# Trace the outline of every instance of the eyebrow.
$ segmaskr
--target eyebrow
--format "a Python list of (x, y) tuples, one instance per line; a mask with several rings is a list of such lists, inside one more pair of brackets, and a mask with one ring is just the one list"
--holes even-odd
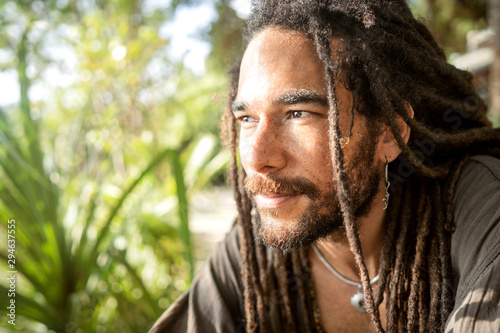
[(244, 102), (239, 102), (235, 101), (237, 102), (232, 103), (231, 108), (232, 113), (235, 113), (239, 111), (244, 111), (248, 110), (248, 105)]
[[(281, 94), (277, 96), (273, 99), (272, 103), (276, 105), (283, 105), (306, 104), (317, 104), (323, 106), (328, 106), (328, 101), (327, 97), (321, 94), (307, 90), (303, 89), (300, 90), (288, 91)], [(248, 104), (244, 102), (236, 101), (231, 106), (231, 111), (234, 113), (240, 111), (245, 111), (249, 109)]]
[(273, 100), (273, 104), (282, 105), (305, 104), (318, 104), (322, 106), (328, 106), (328, 101), (326, 96), (311, 91), (305, 90), (298, 90), (294, 91), (289, 91), (279, 95)]

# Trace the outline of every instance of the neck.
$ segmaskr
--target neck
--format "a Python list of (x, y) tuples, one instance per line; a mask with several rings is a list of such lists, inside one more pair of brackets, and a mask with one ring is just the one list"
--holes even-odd
[[(369, 275), (371, 280), (378, 275), (383, 238), (383, 225), (385, 217), (385, 213), (383, 199), (385, 196), (385, 189), (378, 192), (377, 196), (374, 198), (373, 207), (367, 215), (357, 220), (362, 252)], [(359, 270), (355, 262), (354, 255), (351, 250), (346, 235), (342, 234), (341, 236), (333, 236), (322, 239), (317, 242), (318, 248), (327, 261), (341, 274), (347, 278), (354, 281), (360, 281), (360, 277)]]

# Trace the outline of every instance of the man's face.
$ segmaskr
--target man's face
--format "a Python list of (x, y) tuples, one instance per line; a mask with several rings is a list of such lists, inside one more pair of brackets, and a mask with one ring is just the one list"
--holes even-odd
[[(241, 66), (238, 92), (232, 109), (240, 124), (239, 148), (242, 165), (247, 175), (245, 186), (259, 214), (259, 235), (265, 244), (285, 250), (310, 244), (320, 237), (328, 235), (342, 227), (342, 219), (336, 195), (328, 136), (328, 111), (327, 94), (322, 65), (310, 40), (299, 32), (274, 28), (268, 28), (257, 35), (250, 43), (244, 55)], [(354, 211), (358, 217), (367, 213), (374, 196), (380, 188), (380, 170), (374, 169), (374, 155), (376, 140), (367, 134), (366, 121), (355, 112), (352, 136), (348, 139), (344, 149)], [(342, 87), (338, 87), (336, 92), (343, 133), (348, 133), (352, 119), (352, 94)]]

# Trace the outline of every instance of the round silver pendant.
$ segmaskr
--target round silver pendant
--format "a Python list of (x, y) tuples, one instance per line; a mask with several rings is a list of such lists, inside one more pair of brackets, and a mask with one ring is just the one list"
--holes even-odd
[(356, 294), (351, 297), (351, 305), (360, 313), (366, 313), (366, 310), (364, 304), (364, 297), (363, 292), (361, 288), (358, 288), (358, 290)]

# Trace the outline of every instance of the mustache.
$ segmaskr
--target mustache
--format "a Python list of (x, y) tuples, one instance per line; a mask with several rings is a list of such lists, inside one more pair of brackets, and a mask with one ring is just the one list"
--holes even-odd
[(269, 174), (264, 176), (257, 174), (246, 177), (244, 186), (245, 190), (249, 196), (254, 196), (258, 194), (290, 195), (305, 195), (312, 199), (318, 198), (320, 193), (320, 192), (316, 185), (308, 179), (301, 177), (295, 177), (291, 178), (281, 177), (274, 174)]

